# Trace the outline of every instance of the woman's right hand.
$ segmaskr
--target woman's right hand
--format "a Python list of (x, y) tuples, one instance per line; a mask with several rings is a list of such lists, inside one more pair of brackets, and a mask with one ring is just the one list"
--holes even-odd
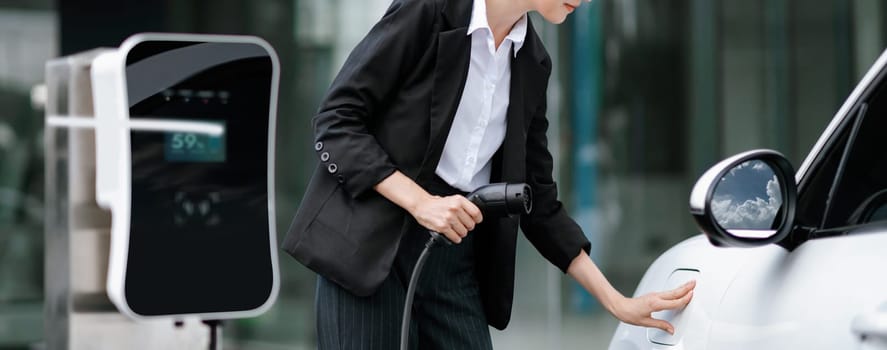
[(435, 232), (442, 234), (453, 243), (459, 243), (476, 225), (482, 221), (482, 214), (478, 207), (462, 195), (455, 195), (444, 197), (431, 195), (412, 180), (399, 171), (396, 171), (375, 185), (374, 189), (386, 198), (407, 211), (424, 227)]
[(461, 195), (455, 195), (443, 197), (430, 195), (422, 200), (418, 201), (409, 212), (422, 226), (432, 231), (442, 234), (452, 242), (457, 244), (478, 224), (482, 221), (482, 213), (476, 205)]

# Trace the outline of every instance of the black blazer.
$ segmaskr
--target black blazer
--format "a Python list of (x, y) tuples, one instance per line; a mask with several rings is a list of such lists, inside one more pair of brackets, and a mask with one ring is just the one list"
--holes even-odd
[[(471, 37), (467, 35), (473, 0), (395, 0), (383, 17), (353, 51), (338, 74), (313, 121), (316, 138), (314, 148), (320, 160), (282, 246), (284, 250), (313, 270), (357, 295), (371, 295), (387, 276), (403, 232), (415, 223), (409, 214), (374, 191), (372, 187), (398, 169), (422, 186), (433, 177), (460, 99), (469, 67)], [(547, 148), (546, 89), (551, 70), (550, 58), (530, 23), (524, 45), (511, 64), (510, 102), (507, 109), (506, 136), (494, 160), (493, 182), (527, 182), (535, 194), (531, 215), (496, 220), (485, 218), (483, 228), (473, 231), (479, 251), (477, 269), (483, 303), (489, 324), (503, 330), (510, 319), (513, 290), (516, 235), (519, 222), (525, 235), (544, 257), (564, 271), (581, 250), (589, 251), (590, 245), (579, 227), (567, 214), (557, 196), (557, 189), (552, 177), (553, 159)]]

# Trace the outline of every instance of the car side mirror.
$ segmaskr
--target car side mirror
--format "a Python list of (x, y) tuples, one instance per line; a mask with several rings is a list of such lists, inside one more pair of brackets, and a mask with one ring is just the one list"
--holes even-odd
[(735, 155), (720, 162), (704, 173), (695, 184), (690, 197), (690, 212), (700, 228), (715, 246), (751, 247), (764, 245), (780, 241), (787, 236), (793, 227), (797, 200), (797, 186), (794, 179), (794, 171), (789, 161), (778, 152), (770, 150), (754, 150)]

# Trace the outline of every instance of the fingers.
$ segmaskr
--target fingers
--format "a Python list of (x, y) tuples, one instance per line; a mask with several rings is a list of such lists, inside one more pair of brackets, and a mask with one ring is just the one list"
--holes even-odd
[(692, 280), (672, 290), (664, 292), (659, 293), (659, 296), (663, 299), (669, 300), (678, 299), (683, 297), (694, 289), (696, 284), (696, 280)]
[(443, 220), (442, 227), (442, 233), (455, 244), (461, 243), (462, 238), (466, 236), (469, 230), (461, 221), (458, 217), (458, 214), (451, 211)]
[(642, 321), (642, 326), (660, 329), (670, 334), (674, 335), (674, 328), (669, 322), (662, 320), (649, 318)]
[(476, 206), (465, 198), (466, 197), (456, 195), (447, 197), (446, 199), (451, 201), (448, 205), (448, 221), (455, 231), (456, 231), (463, 237), (470, 231), (474, 229), (477, 223), (479, 223), (482, 218), (480, 211)]
[(458, 219), (455, 219), (448, 215), (440, 215), (423, 220), (420, 220), (420, 224), (432, 231), (442, 234), (450, 241), (456, 244), (461, 243), (462, 238), (467, 234), (467, 229), (460, 223)]
[(474, 223), (481, 223), (483, 219), (482, 213), (478, 207), (473, 203), (466, 198), (460, 196), (462, 200), (461, 199), (462, 206), (465, 212), (470, 216)]
[(458, 210), (455, 212), (457, 223), (466, 229), (466, 235), (468, 231), (472, 231), (475, 227), (475, 222), (472, 218), (466, 211), (462, 210)]
[(654, 311), (659, 311), (669, 309), (675, 309), (684, 307), (690, 302), (697, 282), (694, 280), (686, 283), (679, 287), (669, 291), (653, 294), (656, 299), (651, 305), (654, 309)]
[(475, 218), (480, 216), (480, 210), (472, 203), (463, 197), (457, 195), (443, 198), (446, 202), (445, 207), (445, 214), (440, 217), (441, 222), (438, 223), (437, 231), (444, 235), (454, 243), (460, 243), (463, 238), (466, 237), (469, 232), (474, 229), (479, 221)]
[(654, 305), (654, 311), (660, 311), (670, 309), (674, 309), (681, 308), (685, 306), (689, 303), (692, 298), (693, 293), (694, 292), (690, 291), (680, 298), (676, 299), (669, 300), (663, 299), (658, 300)]
[(628, 299), (633, 306), (629, 307), (630, 312), (619, 319), (624, 322), (645, 327), (657, 328), (674, 335), (674, 327), (667, 321), (652, 318), (650, 313), (666, 310), (675, 309), (679, 309), (687, 306), (693, 297), (695, 286), (695, 281), (691, 281), (675, 289), (668, 291), (656, 293), (650, 293), (637, 298), (632, 298)]
[(446, 237), (446, 238), (452, 242), (452, 243), (457, 244), (461, 243), (462, 237), (465, 237), (462, 235), (460, 235), (455, 231), (451, 229), (446, 229), (448, 230), (443, 230), (443, 232), (438, 232), (442, 234)]

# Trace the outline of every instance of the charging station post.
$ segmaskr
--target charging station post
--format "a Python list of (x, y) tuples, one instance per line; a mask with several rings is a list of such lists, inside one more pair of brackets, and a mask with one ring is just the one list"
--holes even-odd
[(46, 151), (46, 273), (46, 299), (45, 310), (47, 347), (53, 349), (179, 349), (220, 348), (220, 320), (258, 316), (274, 305), (279, 287), (274, 204), (274, 142), (279, 65), (277, 55), (268, 43), (256, 37), (157, 33), (136, 35), (123, 42), (120, 48), (98, 49), (47, 62)]

